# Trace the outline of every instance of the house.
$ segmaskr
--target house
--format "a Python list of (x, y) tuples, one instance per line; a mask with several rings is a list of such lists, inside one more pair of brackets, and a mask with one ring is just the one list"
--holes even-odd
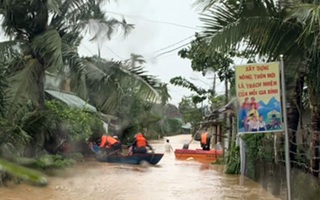
[(88, 103), (79, 97), (75, 94), (62, 91), (59, 91), (50, 89), (46, 89), (45, 91), (47, 100), (51, 100), (56, 99), (68, 105), (69, 107), (74, 108), (82, 109), (87, 111), (90, 112), (96, 113), (97, 111), (97, 109), (93, 106)]
[[(207, 132), (213, 136), (212, 139), (212, 145), (214, 145), (218, 143), (223, 144), (224, 144), (224, 147), (228, 147), (229, 143), (229, 140), (235, 137), (234, 130), (233, 126), (236, 121), (234, 119), (236, 115), (236, 99), (232, 99), (229, 103), (225, 105), (220, 108), (215, 110), (210, 114), (209, 115), (204, 117), (204, 120), (200, 123), (200, 127), (196, 133), (195, 137), (195, 140), (200, 141), (201, 136), (201, 132), (203, 132), (205, 128), (206, 130), (207, 128)], [(227, 122), (228, 123), (224, 124), (224, 118), (226, 114), (227, 120), (226, 118)]]
[[(99, 114), (103, 120), (101, 120), (103, 124), (105, 131), (108, 132), (110, 128), (111, 124), (111, 120), (116, 120), (117, 118), (113, 116), (102, 113), (99, 112), (96, 107), (95, 107), (76, 95), (75, 93), (70, 92), (70, 84), (68, 80), (58, 76), (52, 74), (48, 72), (46, 72), (46, 90), (45, 88), (46, 99), (51, 100), (55, 99), (60, 101), (72, 108), (82, 109), (88, 111), (88, 112), (99, 113)], [(60, 90), (61, 86), (62, 84), (63, 86), (64, 90)]]
[(187, 123), (181, 126), (181, 134), (190, 134), (192, 129), (192, 127), (190, 123)]

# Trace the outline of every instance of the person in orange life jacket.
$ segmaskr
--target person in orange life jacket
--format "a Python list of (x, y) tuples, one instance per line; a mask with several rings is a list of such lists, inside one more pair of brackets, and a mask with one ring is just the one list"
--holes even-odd
[(120, 144), (120, 152), (122, 152), (122, 144), (118, 137), (118, 136), (117, 137), (116, 135), (112, 137), (117, 140)]
[(201, 134), (201, 139), (200, 143), (203, 150), (210, 150), (210, 140), (211, 138), (208, 133), (206, 129), (204, 130), (206, 131)]
[(113, 137), (106, 134), (101, 137), (101, 142), (99, 146), (101, 150), (106, 150), (108, 155), (110, 153), (115, 153), (123, 151), (122, 150), (122, 145), (120, 141)]
[(145, 147), (147, 147), (154, 152), (152, 147), (150, 146), (145, 138), (142, 133), (137, 133), (139, 134), (136, 134), (134, 143), (132, 144), (133, 148), (132, 150), (134, 155), (134, 153), (147, 153), (147, 148)]

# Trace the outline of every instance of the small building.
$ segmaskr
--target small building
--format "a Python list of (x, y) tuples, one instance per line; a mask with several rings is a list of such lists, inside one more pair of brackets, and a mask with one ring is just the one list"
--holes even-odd
[[(204, 119), (200, 124), (199, 128), (195, 134), (195, 140), (200, 141), (201, 136), (201, 132), (203, 132), (206, 128), (208, 133), (212, 136), (211, 144), (213, 146), (218, 143), (222, 144), (226, 149), (229, 145), (229, 140), (235, 138), (234, 123), (237, 121), (233, 119), (236, 117), (235, 104), (236, 103), (235, 99), (232, 99), (229, 103), (225, 105), (220, 108), (215, 110), (209, 115), (204, 117)], [(226, 124), (224, 123), (224, 119), (226, 116)]]
[(64, 103), (70, 107), (73, 108), (85, 110), (89, 112), (95, 113), (99, 113), (102, 119), (103, 126), (106, 132), (108, 132), (111, 124), (111, 120), (115, 120), (117, 118), (113, 116), (100, 113), (98, 111), (95, 107), (82, 99), (75, 94), (69, 92), (61, 91), (50, 89), (46, 89), (45, 91), (46, 95), (46, 99), (51, 100), (58, 100)]
[(69, 107), (74, 108), (86, 110), (86, 111), (96, 113), (97, 111), (97, 109), (93, 106), (88, 103), (79, 97), (75, 94), (69, 93), (67, 92), (54, 90), (50, 89), (46, 89), (45, 91), (47, 99), (51, 100), (56, 99), (68, 105)]
[(181, 134), (191, 134), (192, 127), (190, 123), (187, 123), (181, 126)]

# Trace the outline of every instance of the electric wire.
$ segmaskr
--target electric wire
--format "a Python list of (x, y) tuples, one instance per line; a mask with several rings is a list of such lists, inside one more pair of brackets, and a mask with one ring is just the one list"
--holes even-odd
[(146, 18), (141, 16), (125, 14), (121, 13), (108, 10), (107, 11), (108, 13), (117, 15), (124, 16), (128, 18), (139, 18), (150, 22), (164, 24), (175, 26), (183, 28), (191, 29), (196, 30), (200, 30), (200, 28), (198, 28), (190, 26), (180, 24), (172, 22), (156, 20)]

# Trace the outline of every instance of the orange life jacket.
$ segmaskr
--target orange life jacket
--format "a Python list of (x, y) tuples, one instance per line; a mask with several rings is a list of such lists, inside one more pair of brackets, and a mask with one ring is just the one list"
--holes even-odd
[(113, 145), (119, 142), (114, 138), (110, 136), (105, 136), (104, 134), (101, 138), (100, 148), (101, 147), (107, 146), (105, 147), (108, 148), (109, 148)]
[(146, 147), (147, 145), (147, 141), (143, 136), (142, 134), (137, 134), (136, 139), (136, 145), (139, 149), (141, 147)]
[(201, 136), (201, 144), (207, 144), (207, 134), (209, 133), (206, 132), (204, 133), (202, 133)]

